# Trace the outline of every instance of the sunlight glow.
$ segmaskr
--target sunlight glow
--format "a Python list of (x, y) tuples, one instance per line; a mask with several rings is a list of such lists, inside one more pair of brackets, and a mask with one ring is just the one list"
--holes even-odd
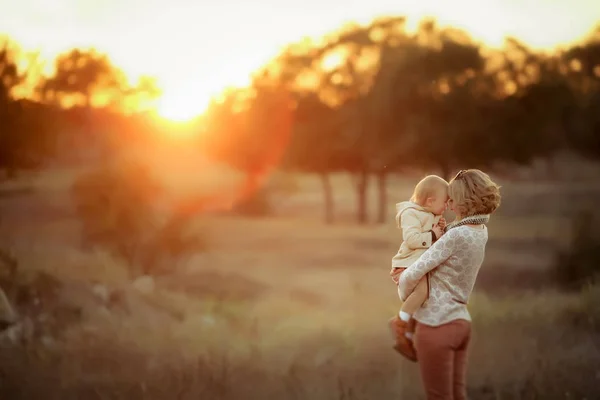
[(211, 97), (202, 98), (202, 96), (181, 96), (165, 94), (158, 100), (157, 109), (157, 113), (163, 118), (176, 122), (187, 122), (202, 114), (208, 106)]
[[(40, 50), (40, 57), (49, 62), (59, 53), (74, 47), (94, 47), (107, 54), (133, 80), (144, 74), (156, 77), (163, 92), (156, 113), (175, 121), (187, 120), (204, 112), (211, 97), (228, 86), (243, 86), (248, 80), (248, 74), (260, 67), (288, 43), (319, 37), (352, 21), (366, 23), (374, 17), (388, 15), (408, 15), (409, 26), (425, 16), (435, 16), (441, 25), (450, 24), (469, 31), (475, 38), (493, 46), (502, 44), (505, 35), (515, 35), (534, 48), (563, 45), (586, 34), (600, 18), (600, 7), (595, 0), (574, 0), (570, 2), (545, 0), (489, 0), (484, 8), (476, 0), (421, 0), (377, 0), (347, 3), (341, 0), (332, 0), (325, 6), (315, 0), (305, 0), (301, 3), (275, 4), (267, 1), (247, 2), (205, 4), (201, 2), (154, 0), (107, 0), (100, 2), (89, 0), (56, 0), (51, 8), (41, 8), (42, 0), (20, 0), (0, 14), (0, 27), (26, 49)], [(323, 65), (326, 70), (339, 62), (333, 54)]]
[(331, 71), (339, 66), (344, 60), (344, 54), (342, 54), (338, 51), (339, 52), (332, 52), (323, 58), (322, 64), (321, 66), (324, 71)]

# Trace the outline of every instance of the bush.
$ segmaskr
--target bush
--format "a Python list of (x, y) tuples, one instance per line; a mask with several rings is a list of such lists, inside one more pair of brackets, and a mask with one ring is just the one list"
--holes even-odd
[(72, 193), (76, 211), (82, 225), (83, 240), (87, 244), (101, 245), (108, 248), (124, 258), (130, 263), (134, 263), (140, 247), (153, 227), (154, 223), (154, 214), (152, 208), (153, 199), (157, 198), (160, 193), (160, 188), (157, 183), (144, 167), (135, 163), (129, 164), (106, 165), (84, 174), (76, 180), (72, 188)]
[(580, 213), (573, 219), (572, 234), (572, 239), (570, 245), (567, 250), (558, 252), (555, 268), (556, 276), (558, 282), (561, 287), (570, 290), (580, 290), (600, 275), (600, 232), (596, 228), (600, 219), (600, 214), (588, 210)]
[(142, 263), (143, 273), (156, 275), (160, 273), (167, 272), (172, 269), (173, 262), (180, 260), (191, 254), (208, 250), (208, 243), (205, 237), (200, 235), (194, 231), (191, 223), (192, 219), (189, 215), (181, 214), (174, 214), (156, 229), (147, 244), (145, 252), (145, 257)]
[(266, 187), (262, 187), (257, 190), (249, 194), (245, 197), (238, 201), (234, 207), (234, 211), (239, 214), (246, 216), (257, 217), (266, 216), (272, 214), (272, 205), (270, 201), (269, 191)]
[(205, 246), (201, 239), (190, 232), (190, 219), (183, 216), (166, 216), (159, 212), (157, 205), (164, 191), (159, 183), (142, 164), (131, 162), (105, 166), (84, 174), (76, 180), (72, 188), (72, 195), (78, 217), (82, 225), (82, 234), (85, 244), (103, 247), (122, 258), (132, 267), (134, 274), (158, 272), (163, 263), (170, 263), (193, 250), (202, 250)]
[(600, 333), (600, 307), (598, 307), (600, 300), (600, 284), (596, 283), (592, 283), (585, 286), (578, 296), (578, 300), (576, 304), (566, 308), (564, 315), (565, 321), (575, 328), (580, 328), (594, 332)]
[(246, 195), (238, 201), (233, 210), (242, 215), (255, 217), (271, 215), (274, 210), (274, 203), (279, 204), (292, 196), (298, 192), (299, 188), (298, 184), (293, 175), (288, 173), (274, 172), (256, 189), (243, 194)]
[[(64, 303), (60, 298), (60, 293), (63, 287), (62, 282), (55, 276), (45, 271), (32, 268), (20, 268), (19, 260), (8, 250), (0, 248), (0, 290), (4, 296), (0, 301), (1, 305), (0, 310), (3, 321), (19, 322), (16, 334), (21, 344), (30, 343), (48, 335), (56, 337), (68, 326), (80, 321), (81, 314), (78, 306)], [(8, 324), (4, 324), (0, 329), (7, 328)]]

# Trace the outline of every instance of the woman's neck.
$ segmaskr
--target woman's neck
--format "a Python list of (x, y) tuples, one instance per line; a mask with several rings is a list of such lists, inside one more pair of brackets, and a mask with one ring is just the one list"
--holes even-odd
[(455, 221), (446, 226), (446, 231), (455, 227), (466, 225), (470, 226), (474, 226), (485, 225), (489, 220), (490, 215), (477, 215), (467, 216), (460, 218), (458, 214)]

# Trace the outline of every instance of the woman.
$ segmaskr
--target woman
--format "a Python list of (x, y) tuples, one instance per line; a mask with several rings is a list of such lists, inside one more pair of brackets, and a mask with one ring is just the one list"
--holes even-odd
[(399, 294), (403, 300), (412, 292), (421, 278), (427, 275), (429, 280), (429, 298), (414, 315), (417, 325), (415, 333), (414, 348), (419, 361), (421, 377), (428, 399), (466, 399), (466, 378), (467, 352), (471, 335), (471, 320), (467, 307), (467, 303), (483, 260), (488, 236), (486, 224), (490, 216), (500, 204), (499, 186), (494, 183), (487, 174), (475, 169), (461, 171), (450, 181), (448, 191), (449, 196), (448, 205), (457, 217), (454, 223), (449, 224), (444, 235), (416, 261), (403, 272), (399, 281)]

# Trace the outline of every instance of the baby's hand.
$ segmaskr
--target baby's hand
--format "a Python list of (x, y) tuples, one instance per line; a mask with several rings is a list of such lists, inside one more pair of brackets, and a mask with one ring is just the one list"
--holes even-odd
[(442, 230), (444, 230), (446, 226), (446, 221), (444, 217), (441, 217), (438, 223), (438, 224)]
[(398, 284), (400, 275), (403, 270), (400, 268), (392, 268), (391, 272), (390, 270), (390, 275), (393, 281), (396, 285)]
[(438, 225), (435, 225), (432, 230), (434, 233), (437, 239), (439, 239), (443, 234), (444, 233), (442, 228)]

